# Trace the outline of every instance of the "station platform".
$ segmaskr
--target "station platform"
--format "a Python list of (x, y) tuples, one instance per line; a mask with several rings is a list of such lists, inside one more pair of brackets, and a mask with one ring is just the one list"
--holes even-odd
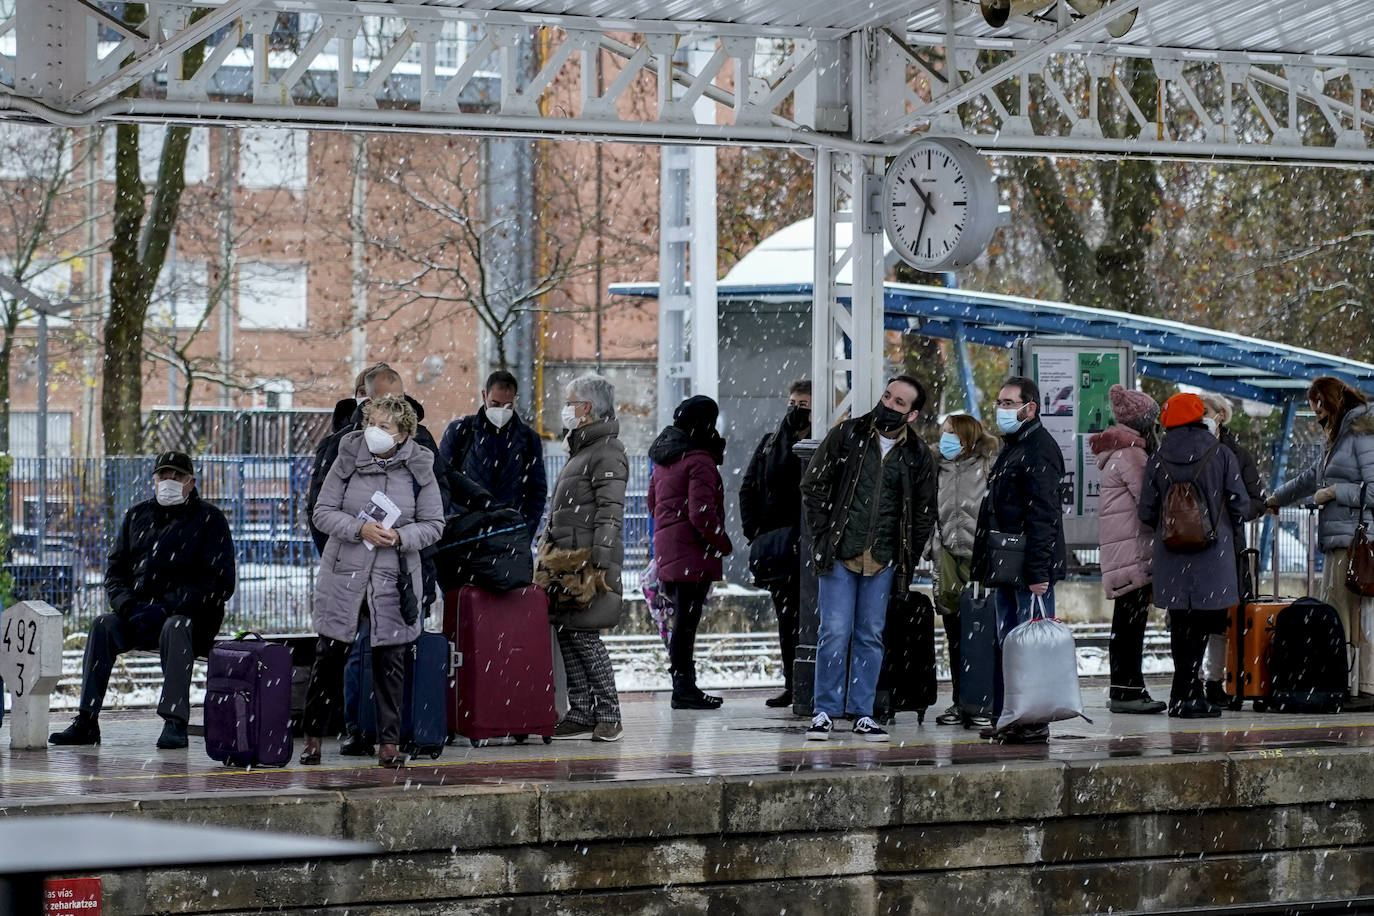
[(969, 731), (900, 712), (887, 744), (859, 741), (841, 722), (829, 742), (806, 741), (806, 720), (764, 706), (767, 690), (730, 690), (720, 711), (673, 711), (664, 692), (623, 694), (624, 738), (615, 744), (579, 740), (451, 746), (398, 772), (340, 754), (328, 740), (322, 766), (243, 770), (223, 767), (205, 757), (196, 737), (186, 751), (157, 751), (160, 720), (148, 710), (103, 715), (101, 746), (10, 751), (7, 728), (0, 729), (0, 815), (111, 813), (371, 840), (388, 850), (372, 861), (262, 870), (150, 871), (106, 876), (110, 912), (529, 913), (631, 912), (952, 913), (993, 906), (993, 913), (1164, 912), (1198, 908), (1374, 899), (1374, 713), (1304, 716), (1232, 711), (1210, 721), (1110, 714), (1102, 686), (1084, 684), (1091, 721), (1056, 722), (1047, 745), (1002, 746)]

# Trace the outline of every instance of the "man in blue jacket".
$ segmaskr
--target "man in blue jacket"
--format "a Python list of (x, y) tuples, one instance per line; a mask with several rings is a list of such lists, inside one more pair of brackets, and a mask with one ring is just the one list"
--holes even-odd
[(542, 443), (538, 435), (515, 411), (518, 383), (514, 375), (504, 370), (497, 370), (489, 376), (481, 393), (482, 403), (477, 413), (454, 420), (445, 431), (439, 447), (440, 455), (450, 466), (491, 493), (493, 503), (518, 509), (525, 520), (532, 540), (537, 532), (547, 500), (547, 485)]
[(207, 655), (223, 621), (226, 604), (236, 588), (235, 555), (230, 529), (221, 510), (199, 498), (191, 457), (180, 451), (160, 454), (153, 472), (154, 498), (134, 505), (126, 514), (105, 575), (105, 587), (112, 612), (96, 617), (86, 641), (79, 715), (70, 727), (49, 737), (53, 745), (85, 745), (101, 743), (98, 718), (116, 656), (132, 650), (159, 650), (164, 681), (158, 711), (165, 721), (157, 746), (163, 749), (186, 748), (192, 669), (195, 657)]

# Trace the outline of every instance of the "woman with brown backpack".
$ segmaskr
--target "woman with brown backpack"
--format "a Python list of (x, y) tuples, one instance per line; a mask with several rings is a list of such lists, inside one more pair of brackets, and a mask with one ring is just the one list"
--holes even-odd
[(1147, 461), (1138, 504), (1138, 519), (1156, 531), (1153, 553), (1154, 604), (1168, 610), (1174, 668), (1168, 715), (1183, 718), (1217, 717), (1222, 710), (1207, 701), (1199, 675), (1207, 640), (1229, 608), (1240, 600), (1235, 546), (1243, 542), (1241, 529), (1249, 501), (1234, 454), (1220, 443), (1203, 422), (1205, 407), (1197, 394), (1185, 393), (1168, 398), (1160, 414), (1166, 432), (1161, 445)]

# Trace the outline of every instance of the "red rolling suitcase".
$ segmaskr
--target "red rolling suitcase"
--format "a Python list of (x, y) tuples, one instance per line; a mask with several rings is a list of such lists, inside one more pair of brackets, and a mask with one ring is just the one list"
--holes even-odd
[(558, 718), (555, 706), (552, 651), (547, 598), (543, 590), (534, 585), (502, 593), (491, 593), (470, 585), (445, 593), (444, 631), (455, 644), (455, 663), (449, 707), (449, 730), (469, 739), (474, 746), (491, 738), (512, 736), (521, 744), (531, 735), (540, 735), (548, 744)]

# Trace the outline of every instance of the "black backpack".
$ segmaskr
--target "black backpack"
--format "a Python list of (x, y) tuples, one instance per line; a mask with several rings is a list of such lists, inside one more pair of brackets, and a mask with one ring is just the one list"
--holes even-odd
[(1280, 611), (1276, 617), (1268, 664), (1271, 692), (1267, 707), (1270, 711), (1294, 713), (1335, 713), (1340, 711), (1347, 693), (1349, 671), (1345, 635), (1337, 610), (1325, 603), (1308, 597), (1299, 599)]
[(476, 510), (447, 518), (444, 533), (434, 557), (439, 586), (446, 592), (470, 584), (491, 592), (505, 592), (531, 585), (533, 578), (533, 559), (528, 526), (520, 512), (513, 508), (496, 508), (487, 510)]

